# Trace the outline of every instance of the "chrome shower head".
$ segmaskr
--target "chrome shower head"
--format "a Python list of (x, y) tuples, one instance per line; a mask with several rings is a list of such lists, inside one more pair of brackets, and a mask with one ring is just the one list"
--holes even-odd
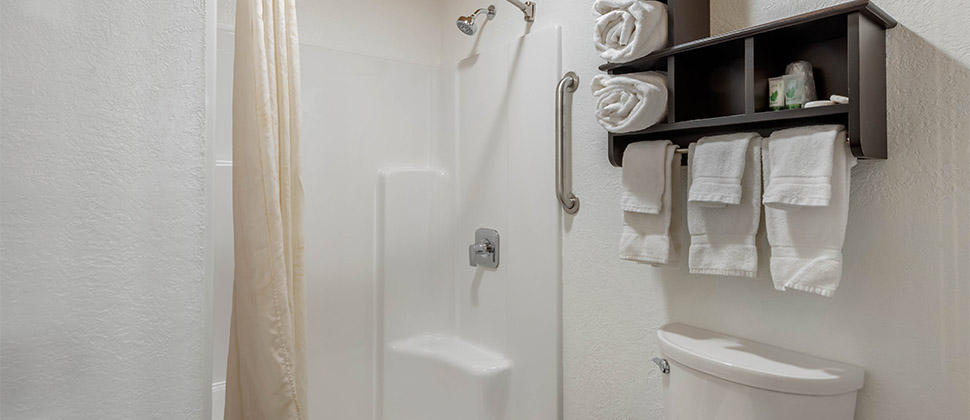
[(473, 21), (469, 21), (469, 17), (461, 17), (456, 22), (458, 29), (465, 34), (471, 36), (477, 32), (477, 28)]
[(472, 15), (459, 17), (456, 22), (458, 29), (465, 34), (471, 36), (476, 34), (478, 30), (478, 27), (475, 21), (480, 14), (485, 13), (487, 14), (487, 19), (492, 20), (496, 13), (495, 6), (491, 5), (486, 9), (484, 8), (476, 10)]

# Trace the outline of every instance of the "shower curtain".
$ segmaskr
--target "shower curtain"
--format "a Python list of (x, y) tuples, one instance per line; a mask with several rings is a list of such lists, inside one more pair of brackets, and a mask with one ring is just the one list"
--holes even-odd
[(227, 373), (225, 420), (307, 420), (304, 352), (305, 294), (303, 263), (303, 197), (300, 162), (300, 127), (299, 66), (295, 0), (237, 0), (233, 103), (233, 200), (235, 267), (229, 355)]

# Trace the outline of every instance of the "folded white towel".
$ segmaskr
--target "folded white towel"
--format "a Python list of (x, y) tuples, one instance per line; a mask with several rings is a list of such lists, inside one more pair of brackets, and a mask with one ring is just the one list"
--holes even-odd
[(626, 133), (645, 129), (661, 121), (667, 115), (668, 99), (667, 78), (665, 72), (648, 72), (622, 75), (617, 76), (601, 74), (594, 77), (591, 84), (593, 93), (597, 101), (597, 108), (596, 115), (600, 124), (609, 131), (615, 133)]
[(668, 29), (666, 4), (656, 1), (628, 0), (597, 0), (594, 4), (595, 21), (594, 42), (602, 58), (612, 63), (625, 63), (649, 54), (666, 46)]
[(659, 214), (661, 210), (663, 194), (666, 188), (666, 172), (665, 164), (667, 148), (672, 143), (668, 141), (647, 141), (633, 143), (627, 146), (623, 158), (622, 179), (623, 189), (620, 206), (623, 211), (652, 214)]
[[(669, 264), (678, 255), (676, 251), (672, 252), (670, 234), (672, 211), (672, 188), (674, 175), (672, 171), (674, 153), (677, 147), (665, 141), (662, 164), (663, 169), (662, 177), (663, 181), (662, 203), (659, 213), (653, 214), (627, 211), (623, 211), (624, 223), (621, 235), (619, 251), (622, 259), (637, 261), (657, 265)], [(625, 165), (633, 163), (624, 159)]]
[[(761, 137), (756, 135), (748, 135), (742, 157), (744, 170), (740, 180), (741, 196), (738, 205), (728, 205), (723, 208), (706, 207), (697, 203), (688, 202), (688, 227), (691, 237), (691, 243), (689, 253), (689, 273), (752, 277), (757, 277), (758, 259), (756, 236), (760, 224), (761, 208)], [(700, 169), (695, 153), (702, 145), (695, 143), (689, 146), (688, 167), (688, 184), (692, 190), (697, 181), (692, 175)]]
[(765, 149), (766, 158), (771, 162), (770, 171), (765, 170), (765, 187), (763, 203), (766, 207), (815, 206), (828, 206), (832, 195), (833, 156), (836, 144), (845, 142), (844, 136), (841, 142), (836, 141), (837, 134), (845, 128), (839, 125), (826, 125), (788, 129), (774, 132), (767, 141), (771, 146)]
[[(840, 131), (837, 136), (838, 143), (834, 148), (831, 197), (829, 205), (825, 207), (813, 207), (765, 208), (766, 229), (771, 250), (770, 269), (776, 289), (783, 290), (789, 288), (831, 297), (839, 285), (842, 274), (842, 249), (847, 225), (851, 169), (857, 162), (845, 141), (845, 131)], [(770, 150), (774, 144), (769, 141), (765, 143), (764, 164), (766, 172), (774, 170)]]
[[(734, 134), (707, 137), (700, 139), (690, 153), (690, 158), (694, 163), (691, 167), (691, 182), (688, 198), (690, 203), (706, 207), (722, 208), (726, 205), (739, 205), (742, 198), (742, 177), (745, 172), (746, 160), (752, 139), (757, 138), (760, 144), (761, 139), (759, 135), (752, 133), (738, 133)], [(758, 159), (760, 167), (760, 155)]]

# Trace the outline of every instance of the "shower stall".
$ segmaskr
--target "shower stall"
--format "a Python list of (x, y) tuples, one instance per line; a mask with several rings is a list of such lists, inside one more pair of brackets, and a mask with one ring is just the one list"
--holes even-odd
[[(307, 360), (309, 409), (311, 417), (355, 420), (554, 419), (561, 418), (561, 212), (556, 197), (556, 91), (561, 75), (561, 28), (543, 23), (535, 4), (511, 1), (490, 6), (467, 1), (347, 2), (305, 1), (300, 11), (303, 112), (303, 178), (306, 201)], [(219, 26), (216, 101), (217, 127), (211, 205), (214, 210), (213, 419), (221, 419), (232, 282), (231, 158), (232, 24)], [(456, 21), (455, 17), (479, 8), (480, 12)]]

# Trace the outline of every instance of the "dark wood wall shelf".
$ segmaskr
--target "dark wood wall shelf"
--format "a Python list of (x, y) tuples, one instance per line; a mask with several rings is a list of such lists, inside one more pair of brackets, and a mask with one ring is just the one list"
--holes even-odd
[[(704, 38), (697, 36), (710, 17), (699, 19), (693, 15), (686, 19), (679, 14), (709, 13), (704, 0), (669, 0), (668, 7), (672, 26), (687, 34), (680, 39), (690, 39), (628, 63), (603, 65), (599, 68), (611, 74), (622, 74), (647, 71), (668, 71), (669, 100), (667, 121), (638, 132), (609, 135), (609, 160), (615, 166), (620, 166), (625, 147), (633, 142), (665, 139), (684, 147), (704, 136), (743, 131), (755, 132), (767, 137), (774, 130), (799, 126), (836, 123), (846, 125), (853, 154), (862, 159), (886, 159), (886, 69), (885, 30), (896, 26), (896, 21), (868, 0), (860, 0), (741, 30)], [(850, 97), (849, 104), (815, 108), (775, 111), (768, 110), (767, 90), (768, 78), (782, 75), (787, 64), (797, 60), (807, 60), (813, 64), (819, 100), (834, 94)], [(691, 1), (695, 7), (687, 8)]]

